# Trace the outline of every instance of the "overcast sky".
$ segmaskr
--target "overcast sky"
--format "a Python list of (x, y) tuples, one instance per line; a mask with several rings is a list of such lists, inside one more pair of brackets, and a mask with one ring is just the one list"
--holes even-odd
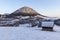
[(11, 13), (20, 8), (24, 6), (27, 6), (32, 8), (38, 12), (39, 13), (46, 16), (59, 17), (60, 17), (60, 0), (0, 0), (0, 14)]

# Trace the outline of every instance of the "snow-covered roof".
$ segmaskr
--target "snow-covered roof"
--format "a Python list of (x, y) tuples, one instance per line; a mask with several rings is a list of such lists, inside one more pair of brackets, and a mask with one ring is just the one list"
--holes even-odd
[(53, 22), (47, 21), (49, 22), (43, 21), (45, 22), (41, 22), (41, 26), (44, 27), (53, 27), (54, 26), (54, 22), (52, 21)]

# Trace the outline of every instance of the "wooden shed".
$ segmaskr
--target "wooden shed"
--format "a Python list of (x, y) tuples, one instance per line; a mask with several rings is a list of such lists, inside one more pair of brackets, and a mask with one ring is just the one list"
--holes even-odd
[(42, 30), (51, 31), (53, 31), (54, 23), (54, 21), (42, 21), (41, 20), (40, 25), (42, 28)]

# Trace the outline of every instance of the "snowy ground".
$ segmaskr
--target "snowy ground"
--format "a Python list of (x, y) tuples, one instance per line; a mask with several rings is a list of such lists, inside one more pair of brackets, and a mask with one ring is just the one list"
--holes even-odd
[(35, 27), (31, 28), (33, 27), (27, 27), (27, 24), (23, 25), (18, 26), (20, 27), (0, 27), (0, 40), (60, 40), (60, 27), (59, 27), (55, 25), (54, 28), (54, 29), (56, 32), (43, 31), (41, 31), (41, 28)]

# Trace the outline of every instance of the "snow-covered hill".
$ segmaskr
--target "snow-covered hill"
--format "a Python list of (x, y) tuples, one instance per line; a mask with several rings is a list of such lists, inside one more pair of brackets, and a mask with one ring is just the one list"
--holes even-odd
[(54, 30), (57, 32), (45, 31), (41, 31), (41, 28), (36, 27), (38, 26), (34, 27), (29, 27), (29, 24), (23, 24), (25, 25), (21, 25), (18, 27), (0, 27), (0, 40), (60, 40), (60, 27), (59, 27), (55, 25), (54, 28)]

